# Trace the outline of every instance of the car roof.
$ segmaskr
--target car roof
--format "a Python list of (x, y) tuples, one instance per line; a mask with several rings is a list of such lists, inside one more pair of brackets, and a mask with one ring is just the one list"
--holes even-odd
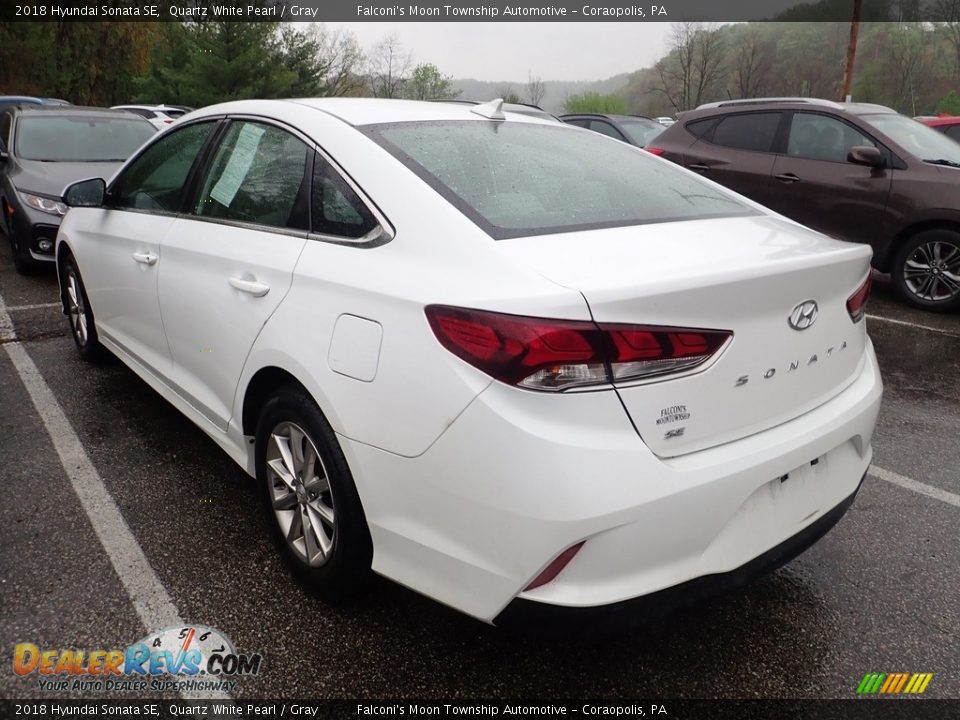
[[(382, 123), (463, 120), (490, 121), (474, 111), (477, 105), (462, 103), (370, 98), (339, 98), (309, 98), (274, 100), (248, 100), (234, 101), (205, 107), (192, 113), (193, 118), (231, 113), (259, 113), (268, 108), (282, 109), (286, 104), (293, 103), (312, 108), (338, 118), (351, 125), (359, 126)], [(510, 111), (508, 105), (504, 110), (507, 118), (513, 121), (557, 125), (554, 121), (524, 113)]]
[(15, 108), (20, 115), (25, 116), (65, 116), (78, 117), (121, 118), (125, 119), (136, 118), (147, 122), (144, 118), (126, 112), (122, 110), (115, 110), (108, 108), (67, 105), (44, 105), (40, 106), (30, 105)]
[(581, 113), (568, 113), (558, 116), (564, 118), (584, 117), (587, 118), (602, 118), (618, 120), (635, 120), (637, 119), (652, 120), (653, 118), (643, 115), (632, 115), (601, 113), (594, 113), (585, 112)]
[[(879, 104), (850, 102), (839, 102), (821, 98), (801, 97), (769, 97), (767, 98), (752, 98), (721, 101), (702, 104), (689, 113), (684, 113), (684, 117), (694, 112), (699, 115), (701, 111), (749, 109), (759, 107), (768, 107), (772, 109), (793, 109), (812, 106), (859, 115), (868, 114), (896, 114), (895, 110)], [(703, 111), (704, 116), (712, 113)]]

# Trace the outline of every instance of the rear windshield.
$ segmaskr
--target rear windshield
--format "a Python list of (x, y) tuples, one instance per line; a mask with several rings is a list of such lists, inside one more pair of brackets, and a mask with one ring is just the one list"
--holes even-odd
[(50, 161), (122, 161), (157, 132), (148, 121), (138, 118), (117, 118), (66, 116), (59, 114), (55, 117), (22, 117), (18, 124), (16, 143), (16, 154), (24, 160)]
[(753, 210), (728, 193), (708, 185), (696, 177), (623, 142), (565, 127), (517, 122), (449, 121), (377, 125), (364, 128), (366, 133), (416, 173), (495, 239), (611, 227), (752, 214)]

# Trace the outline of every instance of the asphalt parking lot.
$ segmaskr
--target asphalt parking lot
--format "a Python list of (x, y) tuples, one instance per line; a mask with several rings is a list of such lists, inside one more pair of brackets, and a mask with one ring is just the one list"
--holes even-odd
[[(866, 672), (933, 672), (925, 697), (960, 698), (960, 381), (960, 317), (918, 313), (898, 304), (882, 277), (875, 286), (868, 325), (884, 374), (886, 393), (875, 441), (874, 469), (849, 513), (820, 543), (783, 569), (750, 587), (621, 636), (570, 641), (514, 637), (472, 620), (385, 580), (376, 582), (370, 593), (350, 606), (331, 606), (303, 594), (271, 548), (253, 484), (212, 442), (119, 362), (97, 367), (79, 362), (57, 302), (53, 272), (28, 279), (15, 275), (5, 238), (0, 253), (0, 477), (4, 500), (0, 505), (0, 698), (51, 697), (38, 689), (36, 675), (20, 679), (11, 670), (13, 647), (24, 641), (43, 647), (122, 648), (158, 627), (144, 627), (144, 617), (218, 627), (241, 649), (263, 653), (265, 663), (258, 677), (242, 679), (232, 693), (237, 698), (304, 697), (384, 698), (475, 697), (550, 698), (851, 697)], [(142, 550), (141, 556), (124, 544), (130, 534)], [(125, 523), (110, 525), (114, 505)], [(98, 478), (109, 497), (95, 493)]]

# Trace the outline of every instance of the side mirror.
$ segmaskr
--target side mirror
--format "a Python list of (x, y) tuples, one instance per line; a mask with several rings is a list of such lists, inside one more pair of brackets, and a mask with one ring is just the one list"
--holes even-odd
[(880, 149), (872, 146), (855, 146), (850, 148), (847, 158), (847, 162), (870, 167), (881, 168), (885, 166), (885, 159)]
[(92, 178), (73, 183), (64, 190), (63, 197), (64, 202), (70, 207), (100, 207), (103, 203), (106, 191), (106, 182), (101, 178)]

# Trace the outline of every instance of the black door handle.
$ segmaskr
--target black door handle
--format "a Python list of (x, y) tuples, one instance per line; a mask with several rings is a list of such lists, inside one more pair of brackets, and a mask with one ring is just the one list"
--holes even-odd
[(774, 178), (783, 183), (788, 184), (799, 182), (800, 178), (796, 175), (792, 173), (786, 173), (784, 174), (776, 175)]
[(705, 171), (711, 169), (707, 165), (699, 163), (695, 163), (687, 165), (687, 168), (696, 171)]

